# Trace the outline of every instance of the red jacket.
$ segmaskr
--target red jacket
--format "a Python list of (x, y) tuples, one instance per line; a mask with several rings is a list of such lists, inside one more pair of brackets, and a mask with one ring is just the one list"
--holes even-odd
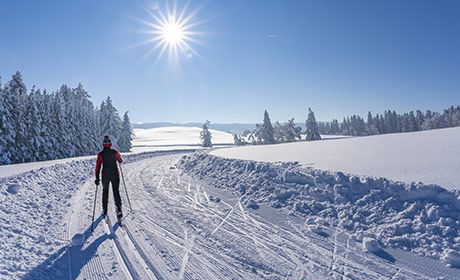
[(102, 179), (107, 178), (109, 179), (119, 175), (118, 167), (116, 162), (122, 163), (122, 159), (120, 154), (116, 150), (109, 148), (112, 146), (106, 143), (102, 151), (98, 153), (96, 164), (95, 174), (96, 178), (100, 178), (99, 177), (102, 165)]

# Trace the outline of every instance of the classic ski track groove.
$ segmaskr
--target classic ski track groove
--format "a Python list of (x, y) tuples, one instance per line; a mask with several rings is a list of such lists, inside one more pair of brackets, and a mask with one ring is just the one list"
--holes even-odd
[(121, 262), (123, 270), (128, 273), (128, 276), (132, 279), (141, 279), (134, 269), (133, 266), (130, 261), (126, 254), (121, 247), (121, 246), (118, 239), (115, 235), (116, 234), (113, 230), (113, 226), (109, 219), (108, 221), (104, 222), (104, 226), (109, 229), (108, 230), (111, 236), (112, 236), (111, 240), (114, 245), (113, 248), (118, 260)]
[[(95, 256), (83, 267), (82, 267), (80, 272), (77, 276), (74, 270), (74, 263), (79, 261), (79, 256), (74, 256), (74, 251), (73, 247), (69, 244), (67, 249), (69, 252), (67, 255), (67, 260), (68, 266), (67, 268), (68, 272), (67, 274), (69, 279), (74, 279), (80, 277), (87, 279), (107, 279), (106, 273), (102, 264), (102, 262), (99, 256)], [(68, 218), (67, 237), (70, 243), (71, 236), (71, 235), (79, 230), (83, 229), (88, 225), (83, 225), (83, 228), (78, 222), (82, 220), (78, 218), (81, 211), (85, 211), (86, 209), (83, 204), (85, 202), (90, 202), (86, 199), (82, 199), (88, 194), (87, 189), (90, 185), (88, 184), (84, 184), (81, 189), (77, 190), (77, 194), (73, 196), (72, 201), (71, 208), (67, 216)], [(88, 244), (83, 244), (82, 249), (83, 247)], [(93, 235), (88, 237), (94, 237)]]

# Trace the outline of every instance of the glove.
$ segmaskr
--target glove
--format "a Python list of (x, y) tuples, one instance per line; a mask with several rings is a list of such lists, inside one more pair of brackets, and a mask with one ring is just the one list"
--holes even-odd
[(96, 179), (94, 182), (96, 186), (99, 186), (100, 182), (100, 180), (101, 179), (97, 178)]

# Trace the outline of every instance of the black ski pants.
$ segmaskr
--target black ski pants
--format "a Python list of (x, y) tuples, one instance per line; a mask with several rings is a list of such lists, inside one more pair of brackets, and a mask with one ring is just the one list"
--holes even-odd
[(106, 216), (107, 214), (108, 203), (109, 191), (109, 183), (111, 183), (114, 197), (117, 215), (121, 216), (122, 210), (122, 204), (119, 190), (120, 178), (117, 176), (115, 176), (111, 178), (104, 178), (104, 176), (102, 180), (103, 192), (102, 199), (103, 199), (102, 203), (103, 207), (103, 212)]

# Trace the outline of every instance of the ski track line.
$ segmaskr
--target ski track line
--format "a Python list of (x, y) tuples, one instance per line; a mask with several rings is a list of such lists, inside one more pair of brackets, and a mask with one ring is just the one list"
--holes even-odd
[[(255, 244), (265, 248), (266, 249), (265, 253), (274, 256), (274, 259), (281, 261), (280, 257), (286, 262), (290, 263), (294, 266), (296, 266), (296, 262), (292, 260), (292, 254), (287, 252), (281, 247), (275, 245), (273, 241), (267, 240), (262, 240), (264, 241), (259, 240), (254, 236), (254, 232), (250, 232), (248, 233), (239, 228), (239, 227), (226, 219), (226, 223), (239, 232), (239, 233), (253, 241)], [(216, 214), (213, 210), (207, 208), (201, 204), (199, 205), (218, 218), (223, 219), (220, 215)], [(235, 236), (236, 238), (241, 236), (236, 233), (231, 231), (227, 231), (227, 233)], [(286, 256), (290, 256), (290, 258), (280, 256), (280, 251), (286, 254)], [(264, 243), (265, 242), (275, 247), (278, 250), (275, 250)], [(272, 273), (276, 272), (272, 270), (268, 271)], [(256, 267), (259, 269), (265, 269), (260, 267)], [(228, 205), (228, 203), (224, 203)], [(255, 249), (257, 250), (257, 246)]]
[[(239, 275), (239, 273), (237, 273), (235, 274), (235, 271), (233, 272), (228, 271), (227, 274), (229, 275)], [(228, 269), (224, 267), (223, 267), (222, 268), (223, 270), (221, 271), (224, 271)], [(208, 263), (208, 265), (210, 268), (211, 266), (212, 268), (211, 263)], [(221, 261), (216, 262), (218, 263)], [(207, 262), (209, 261), (205, 261)], [(216, 277), (215, 275), (214, 277)]]
[[(415, 272), (409, 269), (400, 267), (394, 264), (384, 261), (382, 264), (382, 260), (377, 257), (371, 255), (363, 254), (359, 253), (363, 253), (354, 249), (345, 247), (337, 243), (337, 246), (346, 251), (353, 253), (358, 257), (368, 262), (374, 263), (378, 263), (379, 265), (383, 265), (388, 270), (394, 271), (396, 270), (405, 271), (408, 275), (407, 277), (411, 276), (415, 276), (420, 277), (417, 279), (432, 279), (425, 275), (420, 275), (420, 272)], [(374, 274), (376, 278), (380, 278), (383, 276), (374, 270), (370, 270), (369, 267), (364, 266), (354, 260), (353, 264), (358, 267), (353, 267), (354, 269), (358, 269), (369, 272), (369, 273)], [(295, 226), (291, 222), (291, 226), (302, 235), (306, 238), (315, 239), (313, 240), (318, 240), (318, 238), (308, 237)], [(319, 249), (323, 250), (323, 252), (330, 252), (329, 250), (320, 246), (318, 242), (314, 242), (315, 246)], [(336, 256), (340, 259), (343, 258), (340, 256)]]
[(223, 218), (221, 218), (222, 220), (217, 226), (213, 231), (212, 229), (211, 235), (213, 235), (227, 220), (231, 214), (234, 210), (237, 205), (236, 203), (228, 212)]
[(123, 270), (127, 273), (129, 279), (141, 279), (134, 269), (133, 266), (124, 251), (122, 251), (121, 246), (118, 239), (115, 235), (115, 232), (113, 232), (113, 227), (111, 222), (107, 222), (103, 221), (104, 225), (108, 230), (111, 237), (113, 237), (109, 240), (112, 240), (114, 252), (121, 265)]
[(136, 251), (140, 258), (144, 263), (145, 267), (148, 268), (153, 275), (149, 275), (149, 279), (163, 279), (159, 272), (151, 262), (147, 255), (146, 255), (144, 251), (132, 235), (132, 234), (127, 226), (126, 231), (126, 239), (130, 241), (131, 243), (131, 248), (135, 250), (132, 251)]
[[(220, 215), (217, 215), (220, 219), (222, 219)], [(216, 215), (212, 210), (211, 213), (212, 211), (212, 214)], [(204, 207), (205, 206), (200, 204), (200, 206)], [(208, 211), (210, 211), (209, 209), (205, 209)], [(270, 249), (271, 252), (271, 248), (266, 248), (269, 249)], [(261, 244), (264, 245), (265, 248), (265, 244)]]
[[(84, 201), (89, 201), (87, 198), (92, 195), (88, 190), (92, 184), (87, 182), (78, 189), (73, 197), (71, 207), (68, 216), (68, 223), (67, 232), (69, 243), (71, 238), (70, 236), (84, 229), (88, 225), (81, 225), (81, 216), (87, 216), (82, 212), (86, 212), (87, 208), (84, 207)], [(103, 279), (107, 279), (105, 270), (104, 270), (101, 259), (98, 255), (92, 257), (86, 265), (80, 269), (79, 275), (75, 275), (74, 266), (80, 263), (80, 256), (75, 256), (75, 249), (69, 244), (67, 249), (68, 251), (67, 257), (68, 271), (67, 275), (69, 279), (74, 279), (79, 276), (83, 276), (83, 278)], [(94, 241), (94, 237), (92, 233), (88, 238), (85, 243), (88, 243), (88, 239)], [(88, 244), (82, 244), (82, 248)]]
[[(315, 279), (319, 276), (314, 275), (310, 270), (306, 268), (304, 263), (303, 263), (294, 255), (290, 253), (286, 252), (296, 264), (296, 272), (300, 266), (301, 274), (297, 279), (302, 279), (306, 272), (311, 278), (309, 279)], [(241, 203), (241, 197), (239, 201), (238, 199), (238, 205), (243, 216), (245, 220), (251, 221), (251, 222), (255, 227), (261, 231), (263, 231), (262, 227), (255, 220), (250, 214), (245, 211)], [(269, 251), (270, 254), (276, 254), (271, 248)], [(310, 259), (307, 259), (308, 263), (312, 263)], [(255, 246), (257, 247), (257, 243), (254, 239)], [(255, 236), (256, 233), (253, 230), (252, 232)]]
[(180, 280), (184, 279), (184, 275), (189, 259), (192, 249), (194, 244), (195, 236), (193, 236), (189, 239), (187, 228), (185, 230), (185, 238), (186, 244), (180, 270), (179, 274), (179, 278)]
[[(330, 250), (329, 250), (318, 245), (314, 242), (310, 242), (311, 245), (312, 243), (311, 249), (315, 250), (314, 255), (320, 255), (331, 254)], [(369, 268), (363, 265), (356, 263), (354, 264), (357, 265), (356, 269), (359, 269), (368, 273), (373, 274), (377, 278), (382, 275), (380, 275), (373, 271), (369, 270)], [(311, 240), (313, 239), (307, 236), (302, 232), (294, 225), (290, 222), (292, 228), (296, 230), (301, 237), (305, 240)], [(331, 270), (330, 267), (330, 263), (328, 266), (325, 262), (324, 264), (317, 262), (314, 263), (319, 264), (326, 267), (328, 271), (336, 274), (340, 277), (344, 276), (343, 275), (335, 270)], [(293, 234), (288, 231), (283, 230), (285, 229), (279, 228), (287, 233)]]
[[(163, 234), (165, 233), (173, 236), (180, 239), (182, 241), (184, 240), (182, 239), (178, 236), (172, 232), (164, 228), (147, 216), (145, 218), (147, 222), (149, 222), (156, 226), (154, 227), (149, 227), (144, 229), (144, 231), (147, 230), (157, 231), (157, 233), (151, 233), (155, 236), (165, 238), (166, 241), (170, 242), (175, 245), (184, 250), (186, 250), (186, 245), (183, 245), (179, 243), (180, 242), (174, 240), (170, 237), (168, 237)], [(165, 232), (163, 233), (162, 235), (161, 231), (155, 229), (155, 227), (160, 229)], [(203, 251), (202, 253), (204, 256), (206, 252)], [(149, 205), (153, 202), (148, 201)], [(206, 278), (206, 275), (202, 277)], [(171, 217), (174, 218), (174, 216)], [(207, 265), (210, 266), (210, 264)], [(179, 255), (178, 258), (180, 257)]]

